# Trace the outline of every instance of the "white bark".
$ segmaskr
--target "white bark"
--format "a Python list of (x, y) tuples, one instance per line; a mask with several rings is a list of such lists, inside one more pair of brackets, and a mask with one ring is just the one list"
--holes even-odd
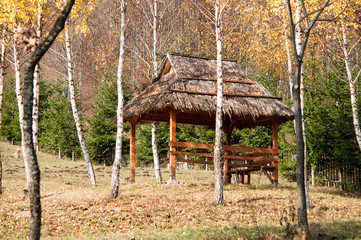
[[(307, 150), (306, 137), (304, 119), (304, 82), (303, 63), (301, 63), (301, 67), (300, 90), (300, 95), (301, 113), (302, 131), (302, 135), (304, 143), (304, 177), (305, 185), (306, 199), (307, 209), (310, 209), (309, 196), (308, 192), (307, 169)], [(295, 28), (295, 32), (296, 50), (299, 55), (302, 50), (302, 31), (300, 23), (301, 19), (301, 4), (300, 0), (296, 0), (295, 3), (295, 20), (296, 24)]]
[[(38, 127), (39, 107), (39, 103), (40, 85), (39, 80), (40, 82), (40, 75), (39, 70), (40, 72), (39, 66), (39, 62), (36, 66), (34, 73), (33, 86), (34, 90), (32, 91), (34, 92), (33, 99), (33, 115), (32, 119), (33, 137), (33, 142), (35, 151), (39, 151), (38, 144)], [(41, 13), (41, 5), (42, 4), (38, 3), (38, 12), (37, 27), (36, 34), (39, 39), (41, 36), (41, 22), (42, 18)]]
[[(152, 27), (153, 29), (153, 71), (154, 77), (157, 77), (158, 73), (158, 69), (157, 48), (157, 33), (158, 17), (157, 0), (153, 0), (153, 23)], [(160, 168), (160, 163), (158, 151), (157, 146), (157, 125), (154, 121), (152, 124), (152, 145), (153, 157), (154, 167), (156, 180), (157, 184), (162, 182), (162, 178)]]
[(19, 54), (16, 45), (16, 33), (14, 36), (14, 61), (15, 81), (15, 88), (18, 107), (19, 113), (19, 121), (21, 132), (21, 145), (22, 153), (24, 161), (25, 173), (27, 181), (26, 189), (27, 188), (28, 189), (30, 182), (31, 178), (31, 174), (28, 163), (25, 159), (24, 142), (24, 108), (22, 92), (21, 84), (20, 69)]
[(221, 158), (222, 152), (222, 127), (223, 123), (222, 119), (223, 101), (223, 84), (222, 61), (222, 46), (221, 33), (220, 4), (220, 0), (216, 0), (215, 7), (215, 19), (216, 33), (217, 55), (217, 99), (216, 120), (216, 124), (215, 128), (216, 132), (215, 142), (214, 157), (215, 183), (214, 200), (214, 204), (219, 205), (223, 204), (223, 179), (222, 156)]
[[(5, 44), (4, 41), (1, 45), (0, 58), (0, 131), (1, 133), (2, 123), (2, 116), (3, 98), (4, 81), (5, 69)], [(3, 34), (5, 31), (6, 30), (3, 30)]]
[[(285, 35), (285, 48), (287, 56), (287, 63), (288, 77), (289, 85), (290, 99), (293, 99), (293, 86), (292, 69), (292, 62), (290, 46), (288, 36), (286, 19), (284, 19), (284, 28), (286, 29), (284, 33)], [(283, 9), (283, 12), (285, 16), (285, 9)], [(292, 106), (293, 108), (293, 105)]]
[(112, 174), (110, 191), (109, 195), (113, 198), (117, 198), (119, 191), (119, 176), (120, 168), (122, 167), (121, 163), (122, 155), (122, 150), (123, 128), (123, 108), (124, 104), (123, 95), (122, 81), (123, 75), (124, 53), (125, 39), (125, 11), (124, 0), (121, 0), (121, 15), (120, 38), (120, 50), (118, 67), (117, 74), (117, 89), (118, 95), (117, 118), (117, 132), (115, 153), (115, 157), (112, 170)]
[(354, 80), (352, 74), (352, 69), (350, 65), (349, 57), (349, 53), (347, 48), (348, 44), (346, 29), (344, 24), (342, 24), (342, 50), (343, 50), (345, 66), (347, 74), (347, 78), (349, 83), (350, 97), (352, 109), (353, 118), (354, 132), (355, 130), (356, 139), (360, 149), (361, 151), (361, 131), (359, 122), (358, 109), (357, 101), (356, 96), (356, 84), (358, 80), (359, 75), (360, 77), (361, 69), (358, 73)]
[(73, 71), (72, 66), (72, 56), (70, 44), (70, 39), (68, 29), (66, 27), (64, 31), (65, 35), (66, 46), (67, 64), (68, 77), (70, 97), (73, 114), (74, 119), (76, 126), (79, 140), (84, 157), (90, 181), (91, 186), (94, 187), (96, 186), (96, 182), (93, 167), (91, 161), (90, 156), (87, 145), (85, 140), (85, 136), (82, 127), (81, 122), (77, 108), (75, 96), (74, 81), (72, 71)]

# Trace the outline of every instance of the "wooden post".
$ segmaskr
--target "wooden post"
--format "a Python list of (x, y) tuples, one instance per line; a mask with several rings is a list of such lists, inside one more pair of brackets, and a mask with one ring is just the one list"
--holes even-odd
[[(278, 122), (279, 121), (275, 120), (272, 125), (272, 149), (274, 150), (278, 150)], [(278, 185), (278, 161), (274, 162), (275, 169), (273, 171), (273, 177), (274, 181), (273, 183), (274, 185)], [(273, 155), (274, 160), (275, 159), (278, 159), (278, 154)]]
[[(176, 142), (176, 112), (173, 110), (171, 110), (170, 113), (170, 141), (172, 142)], [(169, 158), (170, 160), (170, 178), (171, 180), (175, 180), (176, 179), (175, 174), (176, 176), (176, 155), (171, 153), (170, 154)], [(176, 151), (176, 147), (170, 146), (170, 151)]]
[(133, 122), (131, 122), (130, 131), (130, 160), (131, 178), (131, 182), (134, 183), (135, 181), (135, 132), (136, 134), (135, 130), (136, 124)]
[(250, 185), (251, 183), (251, 171), (248, 171), (247, 174), (247, 183), (246, 184)]
[[(223, 173), (223, 177), (224, 183), (229, 184), (231, 183), (231, 175), (227, 172), (229, 172), (229, 159), (227, 158), (224, 159)], [(232, 131), (233, 130), (227, 129), (226, 134), (226, 144), (227, 146), (231, 146), (232, 144), (232, 139), (231, 135)], [(225, 151), (225, 155), (226, 157), (230, 155), (231, 155), (231, 151)]]

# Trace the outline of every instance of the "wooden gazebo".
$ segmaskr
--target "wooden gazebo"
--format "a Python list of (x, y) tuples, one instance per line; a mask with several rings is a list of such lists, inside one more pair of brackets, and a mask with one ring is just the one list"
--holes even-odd
[[(213, 162), (197, 160), (183, 159), (179, 156), (190, 156), (213, 157), (213, 154), (196, 152), (180, 151), (176, 148), (209, 149), (215, 149), (213, 144), (182, 142), (176, 141), (176, 123), (207, 126), (213, 128), (215, 124), (216, 102), (216, 60), (190, 56), (172, 55), (168, 54), (166, 59), (163, 63), (160, 74), (148, 87), (134, 95), (124, 108), (124, 120), (131, 122), (130, 139), (130, 151), (131, 181), (135, 180), (135, 125), (142, 122), (169, 122), (170, 126), (169, 156), (170, 170), (170, 178), (175, 181), (176, 171), (176, 162), (190, 162), (204, 164), (211, 164)], [(278, 124), (294, 119), (294, 112), (257, 82), (246, 79), (240, 68), (236, 62), (225, 60), (223, 64), (224, 89), (223, 108), (223, 124), (227, 142), (223, 145), (224, 173), (224, 181), (229, 183), (231, 174), (240, 174), (242, 183), (244, 180), (246, 174), (250, 183), (250, 171), (263, 171), (273, 184), (278, 184), (278, 164), (279, 160), (278, 131)], [(272, 126), (272, 149), (264, 148), (232, 146), (231, 132), (235, 128), (254, 127), (259, 125)]]

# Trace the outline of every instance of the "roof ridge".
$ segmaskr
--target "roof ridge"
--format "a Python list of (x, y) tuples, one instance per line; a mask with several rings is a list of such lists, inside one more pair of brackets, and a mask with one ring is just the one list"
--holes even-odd
[[(201, 59), (208, 60), (216, 60), (216, 57), (210, 56), (193, 55), (189, 54), (185, 54), (174, 52), (176, 53), (169, 53), (170, 56), (174, 56), (185, 57)], [(223, 57), (222, 61), (237, 62), (237, 60), (236, 59), (224, 58)]]

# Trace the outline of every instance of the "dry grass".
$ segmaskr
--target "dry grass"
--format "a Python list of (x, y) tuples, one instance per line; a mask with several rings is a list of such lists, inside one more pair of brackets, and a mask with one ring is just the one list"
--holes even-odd
[[(256, 174), (252, 175), (252, 185), (225, 185), (225, 204), (221, 206), (212, 206), (213, 190), (213, 172), (190, 170), (177, 170), (177, 180), (187, 184), (172, 185), (155, 184), (153, 170), (149, 168), (137, 168), (135, 184), (128, 184), (129, 168), (124, 168), (121, 172), (120, 197), (114, 200), (108, 198), (111, 167), (95, 166), (98, 188), (90, 189), (85, 166), (83, 161), (58, 160), (56, 156), (40, 153), (38, 157), (41, 170), (41, 189), (43, 216), (42, 239), (128, 239), (134, 236), (138, 239), (283, 239), (288, 234), (287, 238), (292, 238), (292, 228), (286, 233), (285, 223), (295, 224), (292, 220), (292, 208), (296, 203), (296, 193), (294, 185), (281, 180), (282, 187), (276, 188), (271, 187), (266, 178)], [(309, 220), (314, 238), (325, 239), (361, 239), (361, 206), (360, 195), (340, 192), (334, 189), (312, 188), (310, 193), (312, 208), (309, 214)], [(25, 185), (24, 170), (22, 159), (14, 159), (9, 156), (17, 147), (0, 142), (0, 147), (3, 153), (3, 185), (4, 191), (0, 204), (0, 235), (2, 239), (22, 239), (27, 237), (29, 221), (29, 201), (23, 199), (23, 189)], [(162, 168), (163, 178), (168, 178), (168, 171)], [(280, 223), (281, 217), (287, 217), (287, 221)]]

